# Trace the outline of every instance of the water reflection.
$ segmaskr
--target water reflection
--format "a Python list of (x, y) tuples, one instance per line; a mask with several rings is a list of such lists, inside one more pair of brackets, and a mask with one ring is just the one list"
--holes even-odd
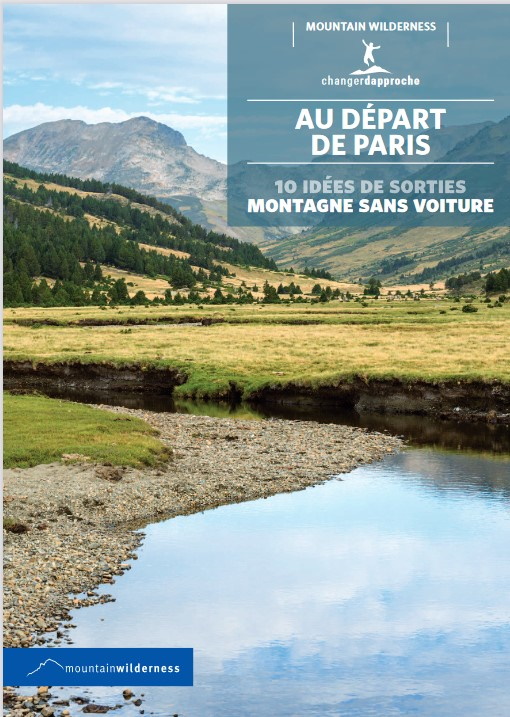
[(488, 498), (492, 496), (497, 500), (510, 498), (510, 464), (508, 455), (503, 455), (488, 462), (482, 455), (473, 453), (461, 453), (409, 451), (399, 456), (400, 463), (406, 472), (415, 476), (419, 476), (424, 485), (429, 485), (433, 491), (447, 491), (451, 497), (463, 497), (465, 493), (481, 492)]
[[(112, 646), (194, 646), (196, 651), (196, 683), (194, 688), (146, 689), (145, 711), (167, 716), (173, 710), (183, 717), (253, 717), (264, 714), (279, 717), (381, 717), (413, 714), (422, 717), (506, 717), (510, 700), (508, 653), (510, 646), (510, 585), (508, 491), (510, 487), (509, 462), (415, 449), (307, 491), (222, 508), (149, 526), (145, 542), (132, 569), (113, 587), (117, 602), (76, 612), (76, 646), (86, 646)], [(93, 690), (96, 699), (117, 699), (119, 690)]]
[(402, 436), (414, 446), (429, 446), (451, 450), (469, 450), (479, 452), (510, 454), (510, 431), (508, 426), (480, 423), (475, 424), (441, 420), (411, 415), (358, 414), (355, 410), (332, 406), (277, 404), (256, 405), (245, 403), (230, 404), (224, 402), (176, 400), (169, 395), (138, 393), (85, 391), (78, 388), (61, 388), (53, 386), (39, 389), (48, 396), (95, 404), (120, 405), (130, 408), (162, 412), (176, 412), (224, 418), (259, 420), (271, 418), (282, 418), (292, 420), (307, 420), (353, 426)]

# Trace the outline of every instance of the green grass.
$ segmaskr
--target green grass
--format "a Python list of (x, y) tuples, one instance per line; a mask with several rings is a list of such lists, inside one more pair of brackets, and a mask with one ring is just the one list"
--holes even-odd
[(28, 526), (15, 518), (3, 516), (3, 529), (8, 532), (16, 533), (20, 534), (28, 531)]
[(117, 465), (153, 465), (168, 458), (170, 454), (169, 449), (154, 437), (155, 431), (143, 421), (129, 416), (121, 415), (79, 404), (39, 396), (4, 394), (4, 467), (27, 467), (61, 460), (63, 455), (75, 454), (86, 457), (92, 462), (107, 462)]

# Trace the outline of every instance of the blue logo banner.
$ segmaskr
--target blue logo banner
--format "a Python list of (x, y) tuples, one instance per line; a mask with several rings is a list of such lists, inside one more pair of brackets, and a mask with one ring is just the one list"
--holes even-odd
[(449, 226), (481, 228), (507, 226), (510, 220), (508, 141), (510, 122), (508, 5), (471, 5), (245, 4), (228, 4), (228, 221), (230, 226), (309, 227), (313, 225), (351, 227), (363, 232), (379, 225), (398, 228)]
[(193, 648), (3, 648), (4, 666), (4, 685), (15, 686), (47, 685), (70, 686), (193, 686)]

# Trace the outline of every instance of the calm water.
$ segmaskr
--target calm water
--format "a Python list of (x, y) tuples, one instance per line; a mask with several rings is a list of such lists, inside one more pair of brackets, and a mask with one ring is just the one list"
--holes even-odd
[[(320, 486), (290, 494), (217, 509), (148, 526), (138, 561), (109, 589), (117, 602), (75, 611), (72, 635), (76, 646), (195, 647), (195, 688), (135, 688), (136, 693), (144, 692), (144, 714), (187, 717), (385, 717), (507, 717), (510, 713), (510, 514), (510, 461), (428, 449), (414, 449)], [(98, 702), (118, 704), (121, 689), (89, 688), (89, 696)], [(120, 716), (139, 714), (139, 708), (128, 707), (114, 713)]]

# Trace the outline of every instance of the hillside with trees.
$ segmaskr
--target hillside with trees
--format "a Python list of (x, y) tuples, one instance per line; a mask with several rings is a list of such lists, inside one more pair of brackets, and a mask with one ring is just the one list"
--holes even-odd
[[(223, 279), (235, 276), (236, 269), (249, 267), (264, 272), (277, 272), (278, 268), (273, 260), (264, 256), (258, 247), (206, 229), (192, 222), (167, 204), (120, 185), (56, 174), (39, 173), (10, 162), (4, 162), (4, 301), (6, 306), (36, 305), (43, 306), (71, 306), (148, 303), (149, 299), (143, 290), (131, 292), (128, 280), (120, 272), (161, 280), (169, 285), (162, 295), (150, 298), (153, 303), (178, 302), (185, 300), (223, 302), (229, 298), (222, 292)], [(254, 300), (249, 286), (238, 288), (236, 300), (242, 302)], [(307, 272), (309, 276), (333, 280), (326, 270), (314, 269)], [(288, 293), (294, 295), (293, 284)]]

